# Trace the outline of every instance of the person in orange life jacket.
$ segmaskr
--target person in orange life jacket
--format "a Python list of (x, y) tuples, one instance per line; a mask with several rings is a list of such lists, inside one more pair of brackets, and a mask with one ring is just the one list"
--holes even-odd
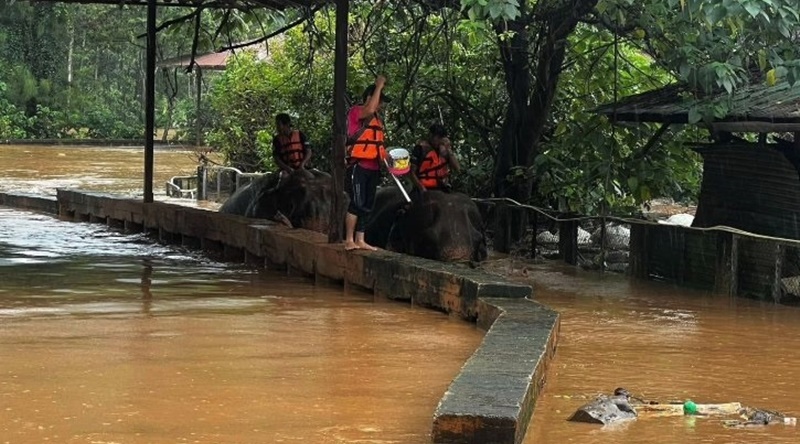
[(284, 113), (276, 115), (276, 121), (277, 133), (273, 139), (273, 146), (272, 153), (274, 161), (280, 170), (281, 176), (298, 169), (305, 168), (312, 155), (312, 151), (304, 134), (300, 130), (293, 129), (290, 116)]
[(373, 207), (377, 188), (381, 177), (381, 165), (386, 158), (384, 126), (379, 114), (384, 105), (392, 100), (384, 94), (385, 77), (378, 76), (374, 84), (366, 88), (363, 95), (363, 104), (354, 106), (348, 114), (348, 153), (345, 189), (350, 199), (345, 221), (346, 234), (345, 241), (345, 250), (360, 249), (377, 250), (365, 242), (364, 233), (368, 216)]
[(412, 150), (411, 156), (412, 172), (411, 178), (419, 192), (433, 189), (447, 191), (451, 188), (449, 178), (451, 171), (460, 172), (460, 165), (452, 151), (451, 145), (445, 126), (438, 124), (433, 124), (429, 129), (429, 133), (427, 138), (418, 142)]

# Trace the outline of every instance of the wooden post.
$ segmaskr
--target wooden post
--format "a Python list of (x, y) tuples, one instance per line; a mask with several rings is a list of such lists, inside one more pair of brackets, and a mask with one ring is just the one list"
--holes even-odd
[[(565, 221), (559, 223), (559, 255), (565, 262), (571, 265), (577, 265), (578, 257), (578, 247), (577, 243), (578, 223), (577, 221)], [(570, 218), (574, 216), (571, 214), (566, 217)]]
[(535, 259), (536, 257), (537, 240), (538, 218), (538, 211), (532, 211), (531, 223), (532, 229), (532, 233), (530, 251), (531, 259)]
[(630, 233), (631, 233), (630, 242), (630, 262), (629, 271), (630, 275), (636, 278), (645, 279), (649, 279), (649, 272), (648, 257), (649, 259), (648, 244), (649, 226), (646, 224), (640, 224), (632, 223)]
[(148, 0), (147, 5), (147, 27), (145, 96), (145, 136), (144, 159), (144, 189), (143, 202), (148, 203), (153, 202), (154, 136), (155, 99), (156, 41), (156, 13), (157, 5), (156, 0)]
[(738, 272), (739, 264), (738, 266), (739, 258), (739, 238), (736, 234), (731, 236), (730, 264), (729, 271), (730, 275), (729, 292), (729, 296), (738, 296)]
[(688, 245), (686, 234), (686, 230), (681, 226), (676, 226), (670, 227), (674, 234), (672, 237), (679, 248), (679, 254), (677, 263), (675, 269), (675, 278), (678, 285), (683, 286), (686, 281), (686, 273), (687, 257), (689, 254), (690, 249)]
[(195, 137), (195, 146), (201, 146), (202, 140), (201, 115), (201, 104), (202, 82), (202, 69), (197, 65), (195, 66), (196, 74), (196, 104), (195, 127), (196, 136)]
[(333, 200), (331, 208), (329, 224), (329, 243), (337, 243), (343, 241), (344, 205), (345, 149), (347, 128), (346, 115), (347, 111), (345, 98), (346, 92), (348, 57), (348, 30), (349, 0), (336, 0), (335, 52), (334, 67), (334, 83), (333, 154), (331, 158), (331, 168), (333, 179)]
[(722, 232), (718, 234), (718, 241), (716, 271), (715, 282), (715, 291), (719, 293), (735, 297), (738, 293), (738, 261), (739, 247), (738, 236), (731, 233)]
[(774, 275), (772, 289), (772, 295), (774, 303), (780, 303), (782, 294), (782, 288), (783, 266), (785, 251), (785, 246), (781, 244), (775, 244), (775, 262)]
[[(600, 266), (601, 272), (605, 273), (606, 267), (606, 256), (607, 234), (607, 225), (606, 218), (602, 216), (601, 220), (600, 243)], [(604, 215), (606, 210), (603, 210)]]

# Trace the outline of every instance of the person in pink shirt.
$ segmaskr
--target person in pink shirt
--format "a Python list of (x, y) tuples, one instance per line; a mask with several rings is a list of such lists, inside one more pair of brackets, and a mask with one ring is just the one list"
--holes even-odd
[(385, 82), (384, 76), (378, 76), (374, 84), (366, 88), (363, 95), (363, 104), (352, 107), (348, 114), (348, 137), (347, 141), (348, 153), (345, 189), (350, 199), (345, 221), (346, 234), (345, 241), (345, 250), (361, 249), (376, 250), (376, 248), (366, 243), (364, 237), (366, 222), (374, 204), (375, 195), (381, 178), (380, 163), (386, 159), (385, 129), (378, 113), (385, 104), (392, 100), (383, 93)]

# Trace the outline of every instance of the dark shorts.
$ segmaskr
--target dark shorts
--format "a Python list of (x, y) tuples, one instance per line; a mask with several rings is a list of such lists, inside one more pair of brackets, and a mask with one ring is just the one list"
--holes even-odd
[(350, 199), (348, 212), (358, 217), (356, 231), (363, 232), (366, 225), (366, 220), (373, 207), (377, 188), (380, 181), (380, 171), (365, 169), (357, 164), (355, 164), (347, 168), (345, 187)]

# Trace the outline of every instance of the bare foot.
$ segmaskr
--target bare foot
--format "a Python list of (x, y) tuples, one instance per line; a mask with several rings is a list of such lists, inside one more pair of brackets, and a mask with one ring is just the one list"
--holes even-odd
[(345, 241), (345, 251), (352, 251), (358, 249), (359, 249), (359, 247), (356, 243), (347, 241), (346, 243)]
[(357, 248), (367, 250), (373, 251), (377, 251), (377, 248), (368, 244), (365, 242), (361, 242), (356, 244), (357, 246)]

